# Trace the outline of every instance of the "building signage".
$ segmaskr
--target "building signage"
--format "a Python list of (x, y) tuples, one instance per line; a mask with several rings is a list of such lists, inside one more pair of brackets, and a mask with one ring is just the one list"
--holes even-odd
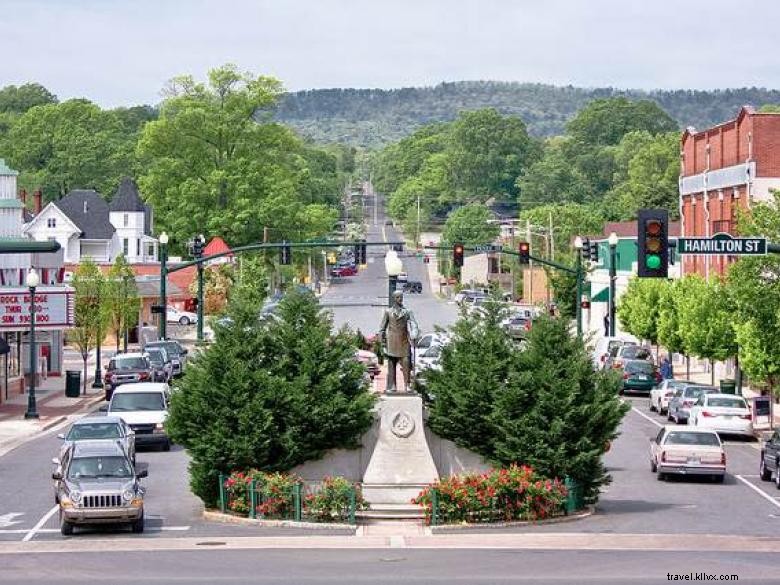
[[(35, 321), (36, 329), (59, 329), (73, 327), (74, 313), (73, 290), (59, 287), (55, 288), (40, 287), (35, 290)], [(0, 330), (11, 330), (24, 331), (30, 328), (30, 305), (31, 299), (29, 289), (21, 288), (19, 289), (0, 289)]]
[(751, 237), (747, 238), (737, 238), (725, 233), (719, 233), (709, 238), (677, 238), (677, 252), (680, 254), (697, 255), (765, 255), (767, 251), (767, 243), (766, 238)]

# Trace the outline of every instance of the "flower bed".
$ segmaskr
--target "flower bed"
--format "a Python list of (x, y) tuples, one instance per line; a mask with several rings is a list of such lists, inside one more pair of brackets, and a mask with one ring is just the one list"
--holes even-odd
[(222, 511), (228, 511), (238, 515), (254, 518), (289, 520), (304, 520), (322, 522), (354, 522), (355, 511), (369, 508), (358, 487), (342, 477), (326, 477), (319, 486), (309, 487), (298, 476), (282, 473), (267, 473), (255, 470), (244, 472), (235, 472), (222, 480), (223, 496)]
[(478, 523), (530, 520), (539, 520), (563, 514), (568, 491), (562, 482), (542, 477), (529, 467), (513, 465), (508, 468), (495, 470), (488, 473), (453, 476), (439, 481), (425, 488), (412, 502), (423, 507), (427, 524)]

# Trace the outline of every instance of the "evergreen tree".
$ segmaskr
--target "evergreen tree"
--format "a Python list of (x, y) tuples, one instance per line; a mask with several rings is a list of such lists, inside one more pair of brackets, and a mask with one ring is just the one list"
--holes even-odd
[(290, 292), (280, 303), (275, 316), (258, 320), (261, 296), (248, 287), (246, 296), (234, 295), (229, 306), (229, 320), (215, 326), (216, 342), (192, 362), (173, 397), (167, 426), (172, 439), (186, 446), (192, 459), (190, 466), (192, 490), (208, 505), (215, 505), (218, 493), (217, 475), (239, 469), (255, 468), (268, 471), (284, 471), (308, 460), (320, 458), (327, 449), (356, 447), (360, 437), (371, 425), (373, 399), (364, 382), (362, 366), (354, 359), (354, 336), (345, 332), (331, 334), (331, 321), (321, 312), (311, 293)]
[(500, 325), (505, 313), (499, 303), (485, 303), (484, 313), (476, 312), (469, 316), (464, 315), (453, 328), (453, 340), (442, 349), (441, 371), (431, 370), (426, 374), (428, 391), (434, 399), (430, 409), (429, 425), (434, 432), (488, 458), (492, 458), (496, 435), (492, 412), (498, 396), (505, 391), (506, 382), (513, 361), (517, 359), (518, 351), (512, 344)]
[(618, 400), (619, 382), (613, 372), (595, 372), (581, 340), (571, 335), (567, 320), (542, 317), (534, 321), (526, 346), (516, 359), (501, 392), (496, 393), (491, 421), (495, 435), (493, 458), (501, 464), (520, 463), (529, 465), (543, 476), (562, 478), (567, 475), (582, 483), (587, 497), (596, 499), (599, 486), (610, 480), (601, 459), (610, 442), (615, 439), (620, 421), (630, 407)]

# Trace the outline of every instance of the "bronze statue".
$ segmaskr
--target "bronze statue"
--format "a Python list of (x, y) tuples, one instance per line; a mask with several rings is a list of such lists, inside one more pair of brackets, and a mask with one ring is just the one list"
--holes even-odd
[(396, 371), (397, 365), (400, 359), (405, 385), (406, 392), (410, 390), (411, 358), (411, 349), (412, 345), (419, 335), (419, 329), (413, 313), (403, 306), (403, 292), (395, 291), (392, 296), (392, 306), (385, 310), (380, 327), (380, 333), (388, 363), (386, 393), (396, 392)]

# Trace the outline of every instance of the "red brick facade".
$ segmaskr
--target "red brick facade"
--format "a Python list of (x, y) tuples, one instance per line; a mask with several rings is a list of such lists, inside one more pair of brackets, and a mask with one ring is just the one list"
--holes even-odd
[[(701, 132), (689, 128), (682, 135), (681, 148), (680, 206), (682, 219), (682, 236), (708, 237), (720, 232), (735, 234), (737, 209), (748, 209), (753, 201), (767, 200), (771, 189), (780, 187), (780, 114), (760, 114), (745, 105), (735, 119)], [(686, 256), (683, 263), (683, 273), (695, 272), (702, 275), (723, 274), (732, 258), (724, 257)]]

